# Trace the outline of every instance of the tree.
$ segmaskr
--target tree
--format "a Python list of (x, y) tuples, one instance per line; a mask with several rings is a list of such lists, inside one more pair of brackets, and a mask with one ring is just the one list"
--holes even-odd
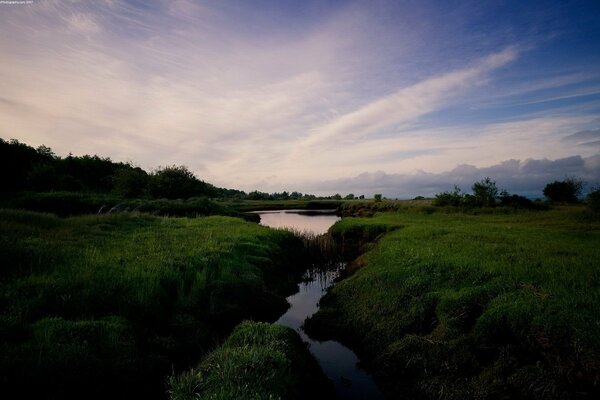
[(461, 193), (461, 189), (455, 185), (453, 191), (446, 191), (436, 194), (433, 201), (433, 205), (438, 206), (458, 206), (463, 202), (463, 197)]
[(592, 211), (596, 213), (600, 212), (600, 188), (596, 188), (596, 189), (590, 192), (587, 197), (587, 202), (588, 206), (591, 210)]
[(561, 202), (576, 203), (583, 188), (583, 181), (575, 178), (568, 178), (563, 181), (555, 181), (546, 185), (543, 191), (544, 196), (554, 202)]
[(153, 197), (174, 199), (181, 198), (188, 198), (194, 196), (207, 195), (205, 185), (205, 183), (197, 179), (193, 173), (185, 166), (174, 166), (161, 167), (152, 174), (149, 184), (149, 192)]
[(112, 177), (113, 185), (113, 192), (124, 197), (139, 197), (144, 193), (148, 185), (148, 176), (146, 172), (140, 168), (123, 168), (117, 170)]
[(375, 194), (374, 197), (375, 202), (381, 202), (382, 200), (382, 194)]
[(354, 200), (355, 198), (354, 193), (353, 195), (352, 193), (347, 195), (343, 198), (346, 200)]
[(498, 194), (498, 189), (495, 182), (491, 178), (487, 177), (480, 181), (473, 184), (472, 189), (476, 204), (483, 207), (494, 206), (496, 202), (496, 197)]

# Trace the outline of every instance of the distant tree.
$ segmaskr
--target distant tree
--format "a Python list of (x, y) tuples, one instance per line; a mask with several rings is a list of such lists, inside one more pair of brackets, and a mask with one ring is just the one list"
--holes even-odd
[(417, 196), (412, 200), (422, 200), (426, 198), (423, 196)]
[(590, 210), (596, 213), (600, 212), (600, 188), (596, 188), (596, 189), (592, 191), (588, 194), (586, 199), (588, 206)]
[(374, 197), (375, 202), (381, 202), (382, 200), (382, 194), (375, 194)]
[(260, 192), (256, 190), (253, 191), (248, 193), (249, 194), (245, 197), (249, 200), (268, 200), (269, 198), (269, 194), (264, 192)]
[(116, 171), (112, 177), (113, 183), (113, 192), (118, 195), (125, 197), (138, 197), (144, 194), (148, 188), (149, 178), (147, 173), (140, 168), (121, 168)]
[(544, 196), (554, 202), (564, 202), (573, 203), (577, 202), (583, 188), (583, 181), (576, 178), (568, 178), (563, 181), (555, 181), (546, 185), (543, 191)]
[(331, 199), (336, 200), (341, 200), (342, 198), (342, 196), (338, 193), (334, 194), (336, 195), (331, 196)]
[(27, 176), (27, 186), (29, 190), (38, 191), (44, 191), (61, 190), (66, 189), (62, 182), (61, 177), (57, 172), (55, 167), (52, 164), (42, 164), (34, 165), (30, 170)]
[(351, 194), (346, 195), (344, 198), (344, 199), (349, 200), (354, 200), (355, 198), (354, 194), (351, 193)]
[(49, 158), (47, 159), (52, 159), (56, 158), (56, 155), (51, 148), (42, 144), (36, 149), (37, 153), (44, 157)]
[(185, 166), (174, 166), (161, 167), (151, 175), (148, 189), (150, 194), (154, 197), (159, 198), (168, 198), (172, 199), (183, 198), (206, 195), (206, 191), (201, 189), (207, 184), (198, 180), (192, 172)]
[(459, 206), (463, 201), (463, 196), (459, 187), (455, 185), (453, 191), (446, 191), (436, 194), (433, 201), (433, 205), (440, 206)]
[(364, 193), (363, 195), (361, 195), (357, 198), (361, 199), (364, 199), (365, 197)]
[(498, 189), (495, 182), (491, 178), (487, 177), (479, 181), (474, 183), (472, 187), (473, 195), (475, 199), (476, 204), (483, 207), (494, 206), (496, 202), (496, 198), (498, 194)]

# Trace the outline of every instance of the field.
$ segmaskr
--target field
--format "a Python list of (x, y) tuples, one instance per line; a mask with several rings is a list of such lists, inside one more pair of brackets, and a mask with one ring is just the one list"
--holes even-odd
[(366, 252), (351, 265), (352, 275), (336, 285), (322, 301), (319, 313), (305, 324), (310, 332), (324, 338), (335, 338), (358, 350), (390, 398), (456, 399), (467, 398), (522, 398), (545, 399), (592, 398), (600, 393), (600, 292), (600, 222), (591, 218), (581, 207), (573, 206), (544, 211), (475, 210), (479, 214), (426, 207), (406, 207), (394, 212), (379, 213), (371, 218), (346, 218), (332, 228), (332, 233), (341, 241), (360, 244), (378, 238), (377, 245), (363, 246)]
[(286, 309), (285, 296), (295, 289), (295, 281), (302, 272), (296, 261), (301, 260), (301, 242), (290, 233), (272, 230), (231, 217), (165, 218), (133, 213), (75, 217), (62, 219), (50, 214), (21, 211), (0, 210), (0, 294), (0, 382), (3, 392), (43, 398), (117, 398), (134, 397), (165, 398), (165, 376), (196, 365), (200, 357), (216, 346), (243, 319), (273, 320)]

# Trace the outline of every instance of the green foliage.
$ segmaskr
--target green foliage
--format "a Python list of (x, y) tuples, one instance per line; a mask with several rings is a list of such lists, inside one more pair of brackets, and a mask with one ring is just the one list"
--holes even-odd
[(190, 400), (199, 398), (222, 399), (302, 399), (310, 398), (319, 399), (331, 398), (333, 394), (331, 385), (321, 373), (318, 366), (296, 333), (291, 329), (280, 325), (251, 322), (244, 322), (238, 326), (224, 343), (202, 360), (199, 366), (170, 379), (169, 398), (173, 400)]
[(151, 196), (157, 198), (180, 199), (196, 196), (210, 196), (213, 194), (211, 185), (197, 179), (191, 171), (186, 166), (176, 166), (171, 166), (160, 168), (151, 175), (148, 190)]
[(583, 207), (565, 207), (543, 212), (521, 211), (476, 215), (452, 212), (421, 213), (418, 208), (402, 208), (395, 212), (377, 214), (372, 218), (345, 218), (331, 229), (341, 236), (371, 230), (371, 226), (397, 224), (403, 227), (386, 233), (372, 250), (362, 255), (354, 274), (335, 285), (321, 302), (321, 310), (305, 324), (309, 331), (323, 339), (335, 338), (355, 346), (373, 367), (375, 374), (390, 397), (438, 399), (469, 398), (515, 398), (558, 399), (586, 396), (593, 398), (600, 392), (600, 338), (597, 334), (600, 318), (600, 278), (596, 265), (600, 255), (600, 223), (579, 218)]
[(375, 194), (374, 197), (375, 202), (381, 202), (382, 200), (382, 194)]
[(600, 188), (592, 191), (588, 194), (587, 199), (587, 203), (590, 210), (595, 213), (599, 213), (600, 211)]
[(147, 190), (149, 179), (148, 174), (140, 168), (123, 168), (116, 170), (112, 177), (112, 191), (115, 195), (126, 198), (134, 198), (143, 196)]
[(285, 298), (295, 287), (295, 279), (300, 274), (301, 242), (289, 233), (269, 229), (230, 217), (211, 217), (190, 219), (162, 218), (136, 214), (116, 214), (60, 219), (51, 215), (30, 212), (0, 210), (0, 316), (0, 385), (7, 390), (20, 390), (22, 397), (87, 398), (106, 398), (115, 393), (128, 397), (161, 393), (163, 378), (173, 367), (178, 370), (196, 362), (204, 352), (238, 323), (247, 318), (268, 319), (277, 317), (287, 306)]
[(488, 177), (486, 177), (480, 181), (473, 183), (472, 189), (474, 197), (476, 204), (482, 207), (487, 207), (494, 206), (496, 202), (496, 197), (498, 194), (498, 190), (495, 181)]
[(433, 201), (433, 205), (438, 206), (458, 206), (462, 204), (463, 198), (461, 191), (459, 187), (455, 185), (453, 191), (447, 191), (436, 194)]
[(581, 193), (583, 186), (583, 181), (575, 178), (569, 178), (563, 181), (555, 181), (546, 185), (542, 193), (550, 200), (554, 202), (561, 202), (574, 203), (578, 202), (578, 198)]

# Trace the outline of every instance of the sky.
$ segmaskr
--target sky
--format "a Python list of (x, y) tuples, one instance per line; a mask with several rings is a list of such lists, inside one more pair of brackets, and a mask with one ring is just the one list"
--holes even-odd
[(0, 1), (0, 137), (50, 147), (59, 155), (97, 154), (152, 170), (166, 165), (185, 165), (201, 179), (223, 187), (270, 192), (288, 190), (319, 194), (348, 193), (404, 198), (431, 195), (458, 185), (467, 191), (473, 182), (489, 175), (502, 190), (539, 198), (546, 183), (571, 177), (583, 178), (590, 188), (600, 183), (600, 1), (568, 1), (288, 0), (146, 0), (52, 0)]

